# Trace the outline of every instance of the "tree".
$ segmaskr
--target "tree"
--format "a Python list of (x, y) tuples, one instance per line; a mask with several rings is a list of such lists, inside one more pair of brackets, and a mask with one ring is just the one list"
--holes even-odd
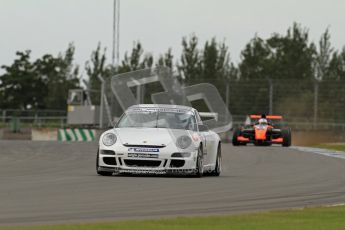
[(4, 109), (37, 109), (45, 107), (44, 100), (48, 92), (45, 90), (45, 83), (43, 79), (37, 74), (37, 70), (35, 66), (31, 63), (30, 58), (31, 51), (30, 50), (22, 52), (16, 52), (17, 57), (14, 61), (12, 65), (8, 66), (2, 66), (1, 68), (5, 70), (5, 73), (1, 76), (0, 91), (1, 96), (0, 107)]
[(183, 48), (181, 57), (180, 61), (182, 62), (178, 65), (178, 70), (181, 76), (188, 82), (192, 82), (198, 79), (200, 76), (201, 71), (200, 70), (200, 65), (201, 59), (198, 48), (197, 49), (198, 43), (198, 38), (194, 35), (192, 35), (188, 41), (186, 37), (185, 36), (182, 40), (182, 44)]
[(343, 51), (337, 52), (338, 51), (333, 52), (330, 62), (329, 61), (329, 66), (328, 70), (327, 79), (332, 80), (345, 80), (345, 47), (341, 50)]
[(237, 68), (233, 62), (231, 62), (230, 65), (229, 69), (229, 73), (227, 75), (227, 80), (234, 81), (232, 80), (237, 80), (235, 81), (239, 80), (240, 74), (238, 67)]
[(106, 48), (104, 48), (102, 53), (101, 43), (98, 43), (96, 50), (93, 51), (91, 55), (91, 59), (85, 63), (85, 69), (88, 76), (88, 82), (89, 86), (92, 91), (93, 92), (89, 92), (92, 100), (93, 105), (94, 104), (100, 104), (100, 98), (99, 93), (101, 89), (101, 82), (98, 77), (102, 77), (103, 79), (107, 79), (110, 75), (111, 71), (111, 67), (106, 65)]
[(65, 109), (69, 89), (79, 87), (78, 66), (73, 67), (74, 47), (71, 43), (64, 54), (59, 54), (57, 57), (47, 54), (33, 62), (30, 61), (30, 51), (20, 52), (16, 53), (18, 57), (11, 66), (1, 66), (6, 72), (1, 76), (0, 93), (0, 103), (2, 108), (15, 109)]
[[(242, 107), (247, 105), (249, 110), (255, 112), (268, 113), (268, 103), (270, 92), (269, 93), (270, 86), (274, 85), (274, 103), (273, 108), (278, 108), (278, 105), (282, 105), (283, 98), (291, 101), (295, 101), (299, 98), (307, 98), (312, 100), (313, 85), (311, 82), (314, 78), (314, 67), (316, 52), (316, 48), (314, 44), (309, 42), (308, 29), (302, 28), (299, 24), (295, 23), (287, 31), (286, 35), (274, 34), (266, 40), (264, 40), (256, 36), (246, 46), (241, 55), (242, 61), (239, 65), (240, 73), (240, 79), (243, 86), (239, 85), (238, 90), (240, 87), (242, 92), (246, 92), (246, 96), (251, 98), (253, 102), (242, 102)], [(276, 112), (286, 113), (290, 111), (290, 107), (284, 104), (284, 111), (280, 110), (273, 110)], [(303, 103), (305, 115), (309, 115), (310, 109)], [(300, 87), (300, 90), (296, 90), (296, 87)], [(298, 78), (298, 84), (296, 81)]]
[(246, 45), (244, 49), (241, 53), (241, 62), (239, 65), (240, 76), (241, 80), (258, 79), (262, 80), (270, 77), (272, 57), (271, 51), (269, 45), (262, 39), (255, 35), (255, 37)]
[(147, 68), (151, 68), (153, 64), (153, 59), (152, 55), (147, 53), (143, 58), (144, 51), (142, 46), (140, 42), (139, 41), (134, 43), (130, 56), (126, 51), (124, 58), (124, 59), (118, 69), (118, 73), (123, 73), (137, 70)]
[(313, 112), (310, 108), (314, 98), (314, 86), (313, 82), (315, 78), (314, 64), (316, 55), (316, 48), (315, 44), (309, 41), (309, 30), (294, 22), (293, 26), (288, 29), (286, 35), (275, 34), (268, 39), (267, 42), (270, 47), (272, 55), (271, 70), (270, 79), (277, 79), (274, 83), (274, 97), (273, 107), (275, 113), (287, 114), (288, 117), (290, 114), (296, 117), (313, 117)]
[(314, 43), (309, 43), (309, 33), (307, 29), (302, 27), (298, 24), (294, 23), (292, 27), (288, 29), (287, 34), (284, 36), (278, 34), (274, 34), (274, 35), (266, 41), (269, 46), (271, 51), (273, 63), (272, 64), (271, 78), (292, 79), (314, 79), (313, 63), (316, 53), (316, 48)]
[(308, 79), (314, 79), (314, 71), (313, 67), (316, 54), (316, 49), (314, 43), (309, 43), (309, 37), (308, 30), (302, 27), (295, 22), (292, 27), (288, 29), (286, 35), (274, 34), (268, 39), (264, 40), (256, 36), (247, 44), (241, 55), (242, 60), (239, 66), (241, 75), (241, 79)]
[(73, 44), (69, 44), (68, 48), (64, 53), (60, 53), (57, 57), (55, 57), (49, 54), (44, 55), (42, 58), (38, 59), (33, 63), (36, 68), (38, 77), (39, 77), (43, 80), (45, 84), (41, 90), (47, 94), (44, 98), (44, 108), (49, 109), (66, 109), (66, 105), (68, 94), (69, 89), (74, 89), (80, 87), (79, 72), (79, 66), (73, 66), (75, 48)]
[(315, 78), (320, 81), (324, 80), (324, 79), (329, 77), (331, 58), (334, 50), (331, 46), (329, 30), (327, 28), (326, 30), (322, 35), (319, 42), (319, 49), (317, 50), (317, 54), (315, 58), (314, 65)]
[(156, 67), (164, 66), (165, 67), (170, 67), (168, 68), (173, 69), (173, 57), (175, 56), (173, 56), (171, 48), (169, 48), (167, 52), (163, 55), (160, 55), (157, 64), (156, 62)]
[(230, 69), (230, 56), (228, 50), (228, 48), (224, 42), (218, 44), (214, 37), (211, 41), (207, 41), (205, 44), (200, 64), (201, 70), (201, 74), (200, 78), (205, 79), (213, 80), (218, 79), (225, 79), (229, 73)]

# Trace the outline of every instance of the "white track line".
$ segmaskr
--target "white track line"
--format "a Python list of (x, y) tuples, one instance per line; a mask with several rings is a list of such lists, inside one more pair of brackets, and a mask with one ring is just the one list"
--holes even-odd
[(291, 146), (290, 148), (301, 151), (305, 152), (318, 154), (330, 157), (341, 158), (341, 159), (345, 159), (345, 152), (333, 150), (318, 148), (309, 147)]

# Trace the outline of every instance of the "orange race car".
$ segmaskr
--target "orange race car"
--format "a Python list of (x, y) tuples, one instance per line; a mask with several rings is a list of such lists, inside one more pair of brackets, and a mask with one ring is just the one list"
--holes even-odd
[(238, 128), (234, 129), (233, 135), (232, 142), (234, 146), (245, 145), (248, 143), (252, 143), (256, 145), (268, 146), (274, 144), (280, 144), (285, 147), (291, 146), (291, 132), (290, 128), (286, 128), (282, 129), (280, 128), (274, 127), (271, 121), (274, 120), (282, 120), (282, 116), (274, 115), (250, 115), (251, 121), (255, 120), (249, 125), (245, 125)]

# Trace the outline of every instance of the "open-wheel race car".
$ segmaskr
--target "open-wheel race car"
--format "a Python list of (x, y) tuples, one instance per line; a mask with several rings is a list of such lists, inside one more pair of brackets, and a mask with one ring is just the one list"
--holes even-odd
[(251, 123), (246, 125), (244, 125), (238, 128), (234, 129), (233, 134), (232, 142), (234, 146), (245, 145), (248, 143), (253, 143), (254, 145), (267, 146), (274, 144), (280, 144), (285, 147), (291, 146), (291, 128), (279, 128), (274, 125), (272, 121), (277, 121), (282, 120), (283, 116), (273, 115), (250, 115)]

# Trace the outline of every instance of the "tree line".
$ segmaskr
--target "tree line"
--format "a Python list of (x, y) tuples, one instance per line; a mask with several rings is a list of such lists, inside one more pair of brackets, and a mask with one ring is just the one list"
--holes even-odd
[[(99, 43), (83, 67), (87, 76), (82, 76), (79, 65), (74, 64), (75, 47), (70, 43), (65, 51), (57, 55), (47, 54), (35, 60), (31, 60), (31, 51), (18, 51), (12, 64), (0, 66), (4, 72), (0, 77), (0, 109), (66, 109), (67, 94), (69, 89), (82, 87), (81, 80), (86, 78), (91, 89), (96, 91), (100, 89), (100, 83), (98, 79), (98, 75), (108, 78), (115, 74), (159, 66), (166, 66), (175, 70), (180, 79), (187, 84), (193, 84), (199, 82), (209, 82), (219, 85), (220, 92), (225, 99), (226, 89), (223, 84), (232, 82), (240, 95), (240, 83), (253, 82), (262, 82), (268, 80), (278, 81), (283, 80), (300, 81), (316, 81), (321, 82), (345, 80), (345, 47), (340, 50), (333, 49), (330, 40), (331, 36), (328, 29), (322, 34), (318, 43), (311, 41), (309, 37), (309, 30), (295, 23), (283, 34), (273, 33), (269, 38), (265, 39), (255, 35), (245, 46), (241, 52), (239, 64), (231, 61), (229, 48), (225, 41), (218, 41), (215, 37), (200, 45), (197, 35), (193, 35), (182, 38), (182, 52), (179, 57), (175, 57), (171, 48), (157, 57), (150, 53), (144, 51), (142, 44), (138, 41), (133, 44), (133, 49), (125, 53), (118, 68), (114, 68), (108, 61), (106, 57), (106, 50)], [(230, 100), (234, 108), (241, 106), (241, 100)], [(264, 89), (257, 97), (267, 98), (267, 93)]]

